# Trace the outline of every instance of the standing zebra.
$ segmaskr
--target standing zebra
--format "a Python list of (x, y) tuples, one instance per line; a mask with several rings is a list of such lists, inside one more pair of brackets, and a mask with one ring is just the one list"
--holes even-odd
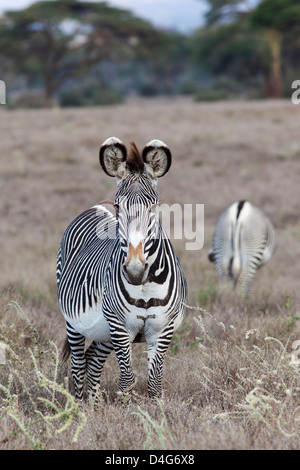
[(247, 292), (249, 292), (250, 286), (258, 268), (264, 265), (271, 257), (275, 248), (275, 234), (274, 229), (270, 221), (259, 208), (255, 207), (249, 201), (239, 201), (226, 208), (219, 218), (213, 237), (213, 247), (209, 254), (210, 261), (214, 262), (218, 273), (221, 279), (231, 281), (235, 287), (239, 285)]
[[(57, 263), (57, 279), (59, 304), (66, 321), (67, 337), (66, 349), (71, 349), (71, 365), (76, 397), (82, 400), (84, 377), (86, 371), (89, 394), (96, 398), (97, 389), (104, 364), (110, 352), (115, 351), (120, 370), (119, 387), (121, 391), (130, 391), (135, 384), (131, 358), (131, 346), (133, 342), (146, 341), (148, 350), (148, 393), (150, 397), (160, 397), (162, 393), (162, 373), (164, 357), (175, 329), (179, 326), (183, 318), (187, 292), (186, 282), (183, 270), (170, 241), (158, 218), (158, 195), (156, 191), (157, 178), (162, 176), (169, 170), (171, 163), (171, 151), (162, 141), (154, 140), (147, 144), (141, 155), (132, 141), (129, 152), (119, 139), (112, 137), (104, 142), (100, 149), (99, 160), (105, 173), (116, 178), (118, 188), (114, 202), (116, 217), (100, 203), (85, 211), (72, 222), (64, 233), (59, 249)], [(85, 338), (91, 339), (92, 343), (85, 352)]]

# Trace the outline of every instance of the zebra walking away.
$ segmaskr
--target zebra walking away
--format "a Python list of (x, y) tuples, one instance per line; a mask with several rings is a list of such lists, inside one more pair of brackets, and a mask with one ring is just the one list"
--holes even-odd
[(269, 261), (275, 249), (275, 232), (272, 224), (262, 211), (253, 205), (248, 201), (240, 201), (234, 203), (222, 212), (217, 223), (213, 238), (212, 248), (208, 255), (210, 261), (214, 262), (219, 276), (222, 280), (229, 280), (235, 287), (239, 286), (243, 290), (248, 293), (257, 270), (259, 268)]
[[(164, 357), (174, 332), (181, 323), (185, 312), (187, 289), (184, 272), (167, 235), (159, 220), (158, 209), (157, 179), (169, 170), (171, 163), (171, 152), (163, 142), (156, 140), (147, 143), (141, 155), (135, 144), (131, 142), (129, 151), (119, 139), (112, 137), (104, 142), (100, 149), (99, 159), (104, 172), (116, 179), (118, 188), (114, 202), (116, 216), (99, 203), (79, 215), (66, 229), (59, 247), (57, 263), (57, 279), (59, 304), (66, 321), (67, 345), (71, 353), (71, 366), (76, 398), (82, 400), (85, 372), (87, 376), (88, 391), (95, 400), (103, 366), (111, 350), (115, 351), (120, 370), (119, 389), (124, 392), (132, 389), (135, 383), (131, 357), (131, 346), (133, 342), (146, 341), (148, 353), (148, 393), (150, 397), (160, 397), (162, 393), (162, 376)], [(93, 341), (85, 352), (85, 338)]]

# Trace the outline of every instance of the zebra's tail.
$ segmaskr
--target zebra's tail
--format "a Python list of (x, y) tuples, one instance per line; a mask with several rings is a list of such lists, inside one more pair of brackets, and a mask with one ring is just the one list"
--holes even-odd
[(66, 362), (68, 359), (71, 353), (71, 349), (68, 340), (68, 339), (66, 336), (65, 340), (61, 353), (61, 360), (62, 362)]
[(214, 250), (210, 250), (208, 254), (208, 258), (210, 262), (215, 262), (215, 255), (213, 251)]

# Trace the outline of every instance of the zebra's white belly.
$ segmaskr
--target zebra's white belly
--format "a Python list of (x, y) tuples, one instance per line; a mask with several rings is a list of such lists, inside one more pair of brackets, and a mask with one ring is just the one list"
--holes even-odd
[[(133, 341), (138, 333), (142, 333), (145, 337), (146, 343), (155, 341), (158, 335), (167, 323), (166, 315), (164, 315), (164, 308), (156, 307), (142, 308), (132, 305), (130, 311), (126, 313), (125, 325), (130, 337), (130, 341)], [(158, 286), (153, 283), (148, 283), (138, 286), (134, 286), (130, 284), (127, 284), (127, 291), (132, 298), (137, 300), (142, 299), (147, 302), (152, 298), (163, 298), (167, 295), (167, 290), (166, 286)]]
[(148, 309), (139, 308), (133, 306), (130, 312), (126, 314), (126, 319), (125, 323), (126, 329), (129, 334), (130, 341), (133, 342), (137, 334), (141, 333), (142, 335), (141, 341), (146, 341), (147, 343), (151, 343), (155, 341), (167, 322), (166, 316), (159, 314), (158, 307), (152, 307)]
[(79, 316), (75, 318), (66, 318), (67, 322), (79, 333), (88, 338), (97, 342), (108, 342), (111, 340), (110, 333), (109, 325), (102, 312), (101, 306), (98, 308), (88, 309), (83, 313), (81, 312)]
[(142, 333), (144, 328), (146, 317), (147, 319), (147, 311), (144, 309), (139, 308), (135, 307), (132, 307), (130, 312), (126, 314), (125, 326), (129, 334), (130, 341), (133, 342), (136, 337), (137, 333)]
[[(133, 342), (138, 334), (142, 332), (143, 339), (148, 343), (154, 343), (160, 333), (167, 324), (167, 317), (164, 312), (165, 308), (157, 307), (142, 308), (131, 304), (129, 312), (126, 312), (125, 321), (125, 327), (129, 334), (130, 341)], [(79, 333), (93, 341), (100, 342), (107, 342), (111, 341), (109, 324), (102, 312), (102, 302), (80, 313), (75, 318), (71, 318), (65, 315), (66, 321)], [(133, 286), (129, 284), (128, 289), (129, 293), (133, 299), (142, 299), (146, 302), (153, 297), (162, 298), (166, 295), (166, 290), (165, 286), (160, 286), (160, 289), (150, 284), (138, 286)], [(179, 325), (181, 322), (181, 316), (179, 315)], [(178, 325), (174, 325), (176, 330)]]

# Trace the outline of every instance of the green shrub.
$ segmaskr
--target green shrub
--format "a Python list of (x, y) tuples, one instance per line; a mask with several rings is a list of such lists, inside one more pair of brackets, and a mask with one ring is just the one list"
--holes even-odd
[(69, 107), (92, 106), (120, 104), (123, 100), (121, 93), (113, 87), (106, 85), (100, 84), (100, 85), (92, 83), (94, 84), (89, 84), (82, 87), (72, 88), (73, 89), (62, 91), (59, 98), (59, 102), (62, 107)]
[(203, 89), (198, 89), (194, 97), (195, 101), (199, 102), (200, 101), (210, 101), (208, 102), (215, 101), (226, 100), (227, 98), (227, 93), (225, 90), (219, 89), (207, 89), (201, 88)]
[(45, 99), (44, 90), (26, 90), (22, 91), (10, 96), (7, 104), (10, 109), (21, 108), (43, 108), (45, 105)]
[(142, 83), (139, 88), (139, 94), (142, 96), (146, 97), (150, 97), (157, 96), (158, 94), (158, 90), (156, 86), (153, 83), (149, 82), (144, 82), (146, 83)]
[(187, 80), (183, 82), (182, 82), (180, 86), (179, 85), (178, 93), (184, 95), (192, 95), (197, 92), (197, 86), (193, 81)]
[(69, 90), (61, 93), (59, 101), (62, 107), (76, 107), (83, 106), (85, 105), (85, 101), (83, 95), (79, 92), (75, 90)]

